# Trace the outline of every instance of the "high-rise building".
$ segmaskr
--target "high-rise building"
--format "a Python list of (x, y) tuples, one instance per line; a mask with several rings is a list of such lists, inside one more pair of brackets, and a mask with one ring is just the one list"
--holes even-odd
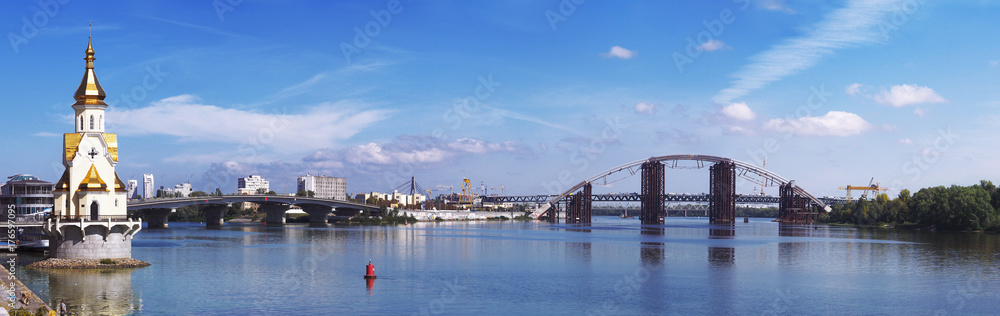
[(145, 198), (152, 198), (156, 197), (156, 192), (155, 194), (156, 188), (154, 182), (154, 176), (151, 174), (143, 174), (143, 181), (144, 185), (143, 196)]
[(129, 179), (127, 185), (127, 198), (130, 199), (135, 199), (137, 194), (137, 180), (131, 179)]
[(178, 197), (188, 197), (193, 191), (190, 182), (186, 182), (181, 184), (175, 185), (174, 188), (164, 189), (163, 195), (169, 197), (177, 196)]
[(269, 191), (269, 181), (265, 180), (265, 179), (258, 175), (251, 175), (244, 178), (237, 178), (237, 194), (256, 194), (261, 188), (263, 192)]
[(320, 198), (331, 199), (346, 201), (347, 197), (346, 180), (345, 178), (325, 176), (321, 176), (306, 175), (297, 178), (297, 191), (310, 191), (314, 192), (314, 197)]

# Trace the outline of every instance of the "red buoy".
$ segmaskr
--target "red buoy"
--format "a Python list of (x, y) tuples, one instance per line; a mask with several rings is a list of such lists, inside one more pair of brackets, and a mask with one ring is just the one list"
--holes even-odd
[(374, 267), (370, 259), (369, 263), (366, 267), (366, 275), (363, 277), (366, 279), (375, 279), (376, 277), (374, 270)]

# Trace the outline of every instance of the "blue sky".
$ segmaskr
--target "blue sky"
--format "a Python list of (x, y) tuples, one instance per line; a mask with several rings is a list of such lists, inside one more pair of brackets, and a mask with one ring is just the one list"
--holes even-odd
[[(78, 1), (4, 2), (0, 24), (7, 40), (0, 48), (6, 136), (0, 142), (1, 174), (29, 173), (54, 182), (63, 170), (59, 158), (62, 133), (73, 131), (71, 98), (82, 77), (89, 21), (93, 21), (96, 74), (109, 96), (108, 130), (119, 135), (121, 178), (141, 180), (142, 173), (154, 173), (159, 187), (190, 181), (196, 189), (235, 191), (235, 177), (262, 173), (276, 191), (294, 191), (294, 177), (307, 173), (347, 177), (349, 192), (390, 190), (414, 176), (423, 187), (459, 186), (468, 177), (477, 186), (504, 187), (508, 194), (552, 193), (562, 173), (572, 183), (626, 162), (667, 154), (702, 154), (722, 156), (757, 164), (766, 156), (768, 168), (818, 195), (844, 195), (837, 186), (867, 184), (872, 177), (895, 190), (999, 180), (997, 133), (1000, 127), (1000, 42), (991, 39), (999, 26), (1000, 3), (985, 1), (643, 1), (629, 2), (571, 1), (354, 1), (350, 2), (218, 1)], [(668, 170), (668, 192), (705, 192), (707, 187), (707, 170)], [(594, 190), (601, 192), (638, 192), (638, 176)], [(753, 184), (739, 183), (739, 192), (755, 191)]]

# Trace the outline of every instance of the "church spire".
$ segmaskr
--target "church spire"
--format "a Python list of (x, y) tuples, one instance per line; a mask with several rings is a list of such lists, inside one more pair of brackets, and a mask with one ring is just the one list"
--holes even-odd
[(73, 105), (101, 105), (106, 107), (108, 105), (103, 101), (106, 96), (105, 92), (98, 81), (94, 69), (93, 61), (97, 58), (94, 57), (95, 52), (92, 46), (92, 41), (90, 37), (88, 37), (88, 46), (85, 52), (86, 67), (85, 74), (79, 87), (74, 96), (74, 98), (77, 102)]

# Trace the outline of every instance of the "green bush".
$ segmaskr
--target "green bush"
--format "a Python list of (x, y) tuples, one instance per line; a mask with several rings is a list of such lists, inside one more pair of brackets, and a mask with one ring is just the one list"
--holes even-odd
[(100, 264), (111, 265), (117, 263), (112, 259), (106, 258), (104, 259), (100, 259), (99, 262)]

